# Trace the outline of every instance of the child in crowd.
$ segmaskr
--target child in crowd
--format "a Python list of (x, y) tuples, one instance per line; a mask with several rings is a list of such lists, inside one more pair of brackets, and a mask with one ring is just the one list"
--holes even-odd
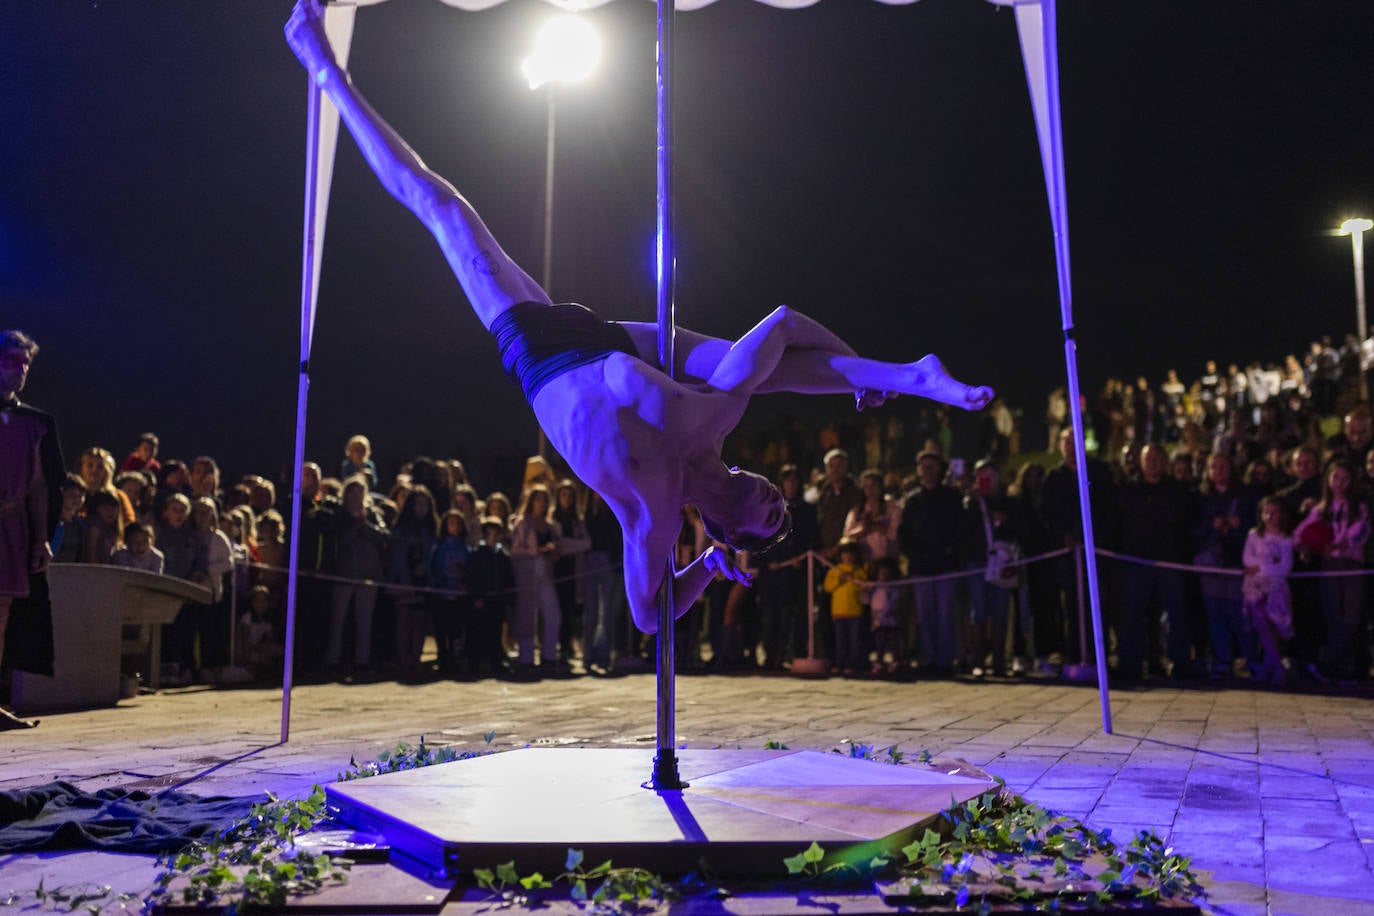
[(824, 589), (831, 597), (831, 610), (835, 639), (835, 663), (845, 677), (857, 674), (862, 661), (862, 636), (861, 632), (863, 595), (860, 583), (867, 581), (868, 577), (863, 564), (863, 547), (855, 541), (841, 541), (838, 550), (838, 563), (827, 571), (824, 582)]
[(369, 489), (377, 489), (379, 478), (377, 468), (371, 457), (371, 446), (367, 436), (355, 435), (346, 442), (345, 456), (341, 463), (340, 478), (345, 481), (354, 475), (361, 474), (367, 479)]
[(276, 634), (272, 618), (272, 598), (268, 587), (259, 585), (253, 587), (249, 594), (249, 608), (238, 620), (238, 651), (243, 667), (247, 668), (258, 679), (266, 679), (280, 676), (283, 647)]
[(164, 557), (162, 552), (153, 546), (153, 529), (144, 523), (134, 522), (126, 527), (124, 533), (124, 545), (115, 550), (110, 561), (113, 565), (150, 572), (161, 575), (164, 569)]
[(53, 555), (53, 563), (76, 563), (87, 562), (88, 534), (87, 520), (80, 514), (85, 502), (85, 486), (80, 477), (69, 473), (60, 485), (62, 504), (59, 522), (50, 545)]
[(900, 590), (898, 586), (882, 584), (899, 578), (898, 562), (892, 557), (884, 557), (875, 562), (876, 583), (868, 590), (867, 599), (870, 608), (875, 654), (872, 670), (873, 674), (895, 674), (903, 655), (903, 643), (899, 607)]
[(120, 472), (135, 471), (145, 471), (152, 475), (156, 475), (161, 467), (157, 457), (159, 445), (159, 439), (157, 435), (149, 431), (138, 436), (138, 442), (119, 468)]
[(154, 502), (154, 488), (150, 482), (150, 477), (144, 471), (124, 471), (115, 478), (115, 487), (126, 496), (133, 507), (135, 520), (154, 526), (157, 518)]
[[(445, 512), (439, 539), (432, 554), (432, 583), (435, 587), (452, 591), (465, 590), (465, 568), (470, 552), (467, 533), (467, 521), (463, 510), (456, 507)], [(468, 595), (441, 596), (433, 603), (434, 627), (440, 672), (447, 675), (454, 667), (463, 638), (462, 625), (471, 613), (471, 600)]]
[(279, 606), (286, 579), (285, 569), (287, 565), (289, 548), (284, 539), (284, 521), (276, 510), (268, 510), (257, 519), (256, 527), (257, 539), (256, 544), (258, 562), (273, 569), (259, 568), (255, 570), (255, 583), (268, 587), (271, 593), (274, 608)]
[(501, 674), (506, 663), (501, 643), (501, 626), (513, 596), (514, 572), (511, 558), (504, 545), (505, 525), (496, 517), (486, 517), (481, 520), (482, 541), (469, 555), (464, 569), (472, 608), (466, 629), (465, 651), (470, 676), (482, 676), (484, 667), (492, 674)]
[(1293, 562), (1293, 543), (1287, 531), (1286, 505), (1280, 497), (1268, 496), (1261, 501), (1259, 508), (1259, 524), (1248, 533), (1243, 552), (1244, 581), (1243, 588), (1245, 614), (1255, 633), (1260, 647), (1260, 658), (1250, 668), (1256, 681), (1281, 686), (1287, 677), (1279, 641), (1293, 637), (1290, 590), (1287, 581)]
[(86, 498), (87, 543), (86, 552), (86, 562), (100, 564), (109, 563), (112, 554), (123, 542), (124, 520), (119, 502), (114, 494), (102, 489), (88, 494)]
[(165, 557), (164, 572), (168, 575), (202, 583), (206, 581), (207, 557), (206, 545), (187, 522), (191, 508), (190, 500), (182, 493), (173, 493), (163, 507), (162, 523), (156, 531), (155, 539)]

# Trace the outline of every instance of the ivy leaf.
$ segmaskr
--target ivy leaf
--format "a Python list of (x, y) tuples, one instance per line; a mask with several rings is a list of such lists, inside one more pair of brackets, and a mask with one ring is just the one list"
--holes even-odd
[(570, 871), (575, 871), (581, 864), (583, 860), (583, 851), (576, 849), (568, 848), (565, 863), (565, 870)]
[(587, 899), (586, 885), (584, 880), (577, 880), (570, 891), (570, 898), (581, 903)]
[(519, 877), (514, 866), (514, 860), (497, 866), (496, 873), (497, 879), (502, 885), (507, 884), (519, 882)]
[(805, 861), (809, 863), (819, 863), (824, 857), (824, 852), (823, 848), (819, 846), (817, 842), (814, 841), (802, 854)]
[(496, 734), (496, 730), (491, 730), (483, 734), (483, 739), (486, 744), (491, 744), (493, 741)]
[(790, 875), (797, 875), (802, 874), (805, 869), (807, 864), (807, 860), (804, 852), (791, 857), (784, 858), (783, 862)]

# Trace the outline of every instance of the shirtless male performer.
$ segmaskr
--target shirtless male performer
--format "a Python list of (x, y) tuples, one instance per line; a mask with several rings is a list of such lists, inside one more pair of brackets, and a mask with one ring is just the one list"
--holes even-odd
[[(626, 588), (634, 622), (645, 634), (657, 631), (657, 595), (680, 530), (683, 505), (696, 505), (713, 540), (756, 553), (785, 536), (791, 525), (782, 495), (765, 477), (725, 466), (720, 456), (724, 438), (742, 418), (751, 395), (765, 392), (854, 393), (860, 410), (897, 394), (916, 394), (967, 409), (983, 408), (993, 391), (956, 382), (932, 354), (907, 365), (865, 359), (823, 326), (786, 306), (777, 308), (736, 342), (720, 340), (680, 328), (676, 334), (674, 380), (657, 368), (655, 324), (605, 322), (581, 305), (557, 304), (502, 250), (469, 202), (424, 163), (363, 97), (333, 56), (315, 0), (299, 0), (285, 28), (287, 43), (335, 107), (381, 184), (431, 230), (482, 324), (495, 336), (505, 368), (519, 381), (547, 437), (580, 479), (603, 496), (623, 526)], [(680, 615), (688, 610), (717, 573), (748, 585), (751, 575), (735, 566), (726, 552), (710, 547), (673, 577), (673, 606)]]

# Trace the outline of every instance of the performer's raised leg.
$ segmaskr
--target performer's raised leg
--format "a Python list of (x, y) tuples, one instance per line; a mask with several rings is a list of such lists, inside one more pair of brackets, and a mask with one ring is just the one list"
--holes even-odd
[[(720, 389), (764, 393), (784, 391), (812, 394), (855, 393), (861, 406), (872, 406), (895, 394), (915, 394), (966, 409), (980, 409), (992, 399), (992, 389), (967, 385), (952, 378), (934, 354), (904, 365), (859, 357), (848, 344), (818, 322), (793, 309), (781, 306), (734, 343), (679, 328), (675, 349), (675, 363), (680, 381), (705, 382)], [(652, 363), (657, 327), (649, 323), (623, 323), (643, 356)]]
[(441, 176), (435, 174), (358, 92), (348, 74), (338, 65), (324, 29), (321, 12), (314, 0), (299, 0), (285, 28), (286, 40), (312, 77), (332, 101), (364, 157), (389, 193), (418, 216), (434, 235), (483, 325), (489, 328), (493, 320), (513, 304), (525, 301), (549, 303), (549, 296), (501, 248), (469, 202)]

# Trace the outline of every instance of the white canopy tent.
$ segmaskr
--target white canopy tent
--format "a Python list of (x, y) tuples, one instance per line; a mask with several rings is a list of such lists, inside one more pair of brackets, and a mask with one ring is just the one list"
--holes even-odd
[[(310, 359), (318, 293), (320, 262), (339, 123), (337, 111), (309, 79), (305, 219), (302, 273), (300, 363), (288, 587), (281, 740), (288, 741), (294, 645), (301, 490)], [(1072, 307), (1068, 220), (1059, 97), (1056, 0), (987, 0), (996, 5), (1013, 7), (1035, 119), (1052, 224), (1070, 405), (1081, 403)], [(673, 275), (671, 157), (671, 73), (672, 53), (670, 0), (659, 0), (659, 107), (658, 111), (659, 147), (659, 314), (661, 358), (671, 352)], [(1112, 732), (1097, 571), (1087, 474), (1079, 471), (1078, 482), (1095, 653), (1104, 732)], [(349, 4), (329, 4), (325, 9), (325, 26), (341, 65), (347, 66), (357, 6), (377, 4), (386, 0), (356, 0)], [(1078, 468), (1087, 468), (1081, 410), (1070, 409)], [(664, 746), (665, 699), (662, 672), (665, 653), (671, 682), (671, 652), (660, 641), (660, 749)], [(603, 5), (611, 0), (545, 0), (563, 11), (582, 11)], [(472, 11), (494, 7), (506, 0), (439, 0), (452, 7)], [(821, 0), (755, 0), (778, 9), (799, 9), (814, 5)], [(707, 7), (717, 0), (676, 0), (675, 10), (686, 11)], [(667, 689), (667, 748), (671, 750), (672, 685)], [(871, 0), (893, 6), (914, 4), (918, 0)], [(672, 621), (671, 608), (665, 608), (665, 620)], [(659, 627), (668, 635), (673, 627)]]

